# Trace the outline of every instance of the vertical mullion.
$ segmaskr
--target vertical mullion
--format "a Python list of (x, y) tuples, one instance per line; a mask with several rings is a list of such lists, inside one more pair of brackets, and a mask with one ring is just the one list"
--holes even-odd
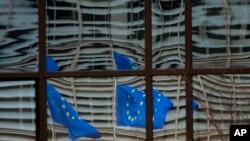
[(153, 136), (152, 119), (152, 104), (153, 106), (152, 99), (152, 77), (152, 17), (151, 4), (151, 0), (145, 0), (144, 8), (145, 34), (145, 67), (146, 85), (146, 140), (149, 141), (153, 141)]
[(45, 78), (45, 60), (46, 48), (45, 50), (46, 42), (46, 1), (44, 0), (38, 0), (38, 14), (39, 38), (39, 69), (38, 87), (36, 87), (36, 133), (36, 140), (39, 141), (46, 141), (47, 139), (47, 126), (46, 107), (46, 103)]
[(185, 57), (186, 61), (185, 66), (186, 71), (185, 75), (186, 81), (185, 86), (186, 84), (186, 104), (187, 102), (186, 111), (186, 129), (187, 133), (186, 140), (189, 141), (193, 141), (193, 120), (192, 101), (192, 73), (191, 75), (192, 69), (192, 48), (191, 50), (192, 44), (192, 21), (191, 4), (191, 0), (186, 0), (185, 5), (185, 44), (186, 48), (185, 49)]

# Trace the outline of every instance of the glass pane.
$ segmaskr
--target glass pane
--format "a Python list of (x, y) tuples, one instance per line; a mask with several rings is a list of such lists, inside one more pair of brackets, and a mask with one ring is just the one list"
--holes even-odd
[[(186, 140), (186, 114), (185, 83), (183, 76), (179, 75), (179, 76), (175, 75), (171, 75), (169, 76), (154, 76), (153, 79), (153, 89), (154, 87), (153, 96), (153, 106), (154, 106), (153, 110), (154, 134), (154, 141), (178, 140), (182, 141)], [(159, 91), (156, 94), (155, 91)]]
[(143, 0), (117, 0), (113, 1), (101, 0), (95, 1), (91, 0), (73, 1), (55, 1), (47, 0), (47, 54), (53, 57), (58, 63), (59, 71), (70, 71), (93, 70), (135, 70), (144, 68), (144, 4)]
[(1, 0), (0, 5), (0, 73), (7, 72), (27, 72), (36, 71), (37, 69), (38, 51), (37, 53), (38, 47), (38, 15), (37, 0)]
[(250, 12), (249, 8), (250, 4), (250, 1), (246, 0), (229, 0), (225, 1), (211, 0), (194, 0), (192, 4), (192, 16), (193, 14), (192, 23), (192, 35), (193, 43), (192, 47), (193, 55), (193, 62), (194, 68), (213, 68), (246, 67), (250, 67), (249, 58), (250, 49), (249, 42), (249, 26)]
[[(140, 141), (144, 141), (146, 137), (145, 122), (145, 98), (142, 90), (145, 90), (145, 81), (144, 77), (130, 76), (132, 77), (95, 77), (73, 78), (52, 78), (48, 80), (49, 86), (47, 84), (48, 92), (47, 90), (48, 108), (47, 112), (48, 116), (48, 134), (49, 132), (48, 140), (68, 140), (75, 137), (80, 141), (84, 140), (88, 141), (90, 140), (109, 141), (113, 140), (122, 141), (132, 141), (136, 140)], [(73, 109), (78, 112), (78, 116), (69, 110)], [(65, 121), (59, 120), (60, 113)], [(85, 120), (87, 123), (83, 123), (77, 119)], [(56, 99), (56, 95), (60, 94), (61, 98)], [(59, 108), (53, 108), (56, 104)], [(85, 128), (91, 125), (91, 128), (87, 129)], [(54, 115), (51, 116), (51, 110)], [(67, 101), (70, 105), (66, 105)]]
[(10, 141), (35, 141), (36, 139), (36, 135), (35, 110), (35, 82), (33, 81), (0, 81), (0, 138), (1, 140)]
[(163, 69), (184, 68), (185, 66), (185, 21), (184, 23), (185, 17), (185, 4), (184, 0), (159, 0), (157, 1), (153, 1), (152, 6), (152, 25), (153, 53), (152, 67), (156, 69)]
[(246, 74), (242, 75), (238, 74), (229, 74), (227, 75), (199, 75), (193, 77), (193, 95), (198, 104), (198, 109), (194, 112), (193, 116), (194, 120), (194, 139), (198, 141), (217, 140), (229, 140), (229, 129), (230, 125), (235, 124), (250, 124), (249, 102), (250, 94), (249, 96), (250, 88), (250, 75)]

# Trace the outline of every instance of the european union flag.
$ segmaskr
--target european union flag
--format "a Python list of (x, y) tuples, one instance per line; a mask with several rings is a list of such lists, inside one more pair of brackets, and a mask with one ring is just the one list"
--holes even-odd
[[(145, 128), (146, 124), (146, 113), (145, 98), (146, 96), (144, 92), (137, 89), (136, 88), (124, 85), (119, 85), (117, 86), (116, 95), (116, 105), (117, 121), (117, 125), (120, 126), (125, 126), (138, 127)], [(173, 107), (173, 103), (170, 100), (157, 90), (153, 89), (152, 94), (153, 92), (153, 128), (156, 129), (162, 128), (164, 124), (167, 112)]]
[[(61, 95), (51, 84), (47, 83), (47, 94), (46, 96), (47, 100), (50, 110), (53, 121), (57, 123), (61, 124), (68, 129), (69, 135), (69, 137), (73, 140), (74, 140), (80, 137), (96, 138), (100, 138), (101, 136), (97, 129), (86, 122), (80, 117), (79, 118), (78, 114), (74, 109)], [(58, 67), (56, 62), (52, 57), (48, 56), (46, 56), (46, 71), (50, 72), (54, 72), (58, 71)]]
[(58, 71), (58, 66), (56, 62), (52, 57), (47, 55), (46, 58), (46, 71), (50, 72), (54, 72)]
[(47, 100), (50, 110), (52, 118), (55, 122), (61, 124), (68, 129), (69, 135), (69, 137), (73, 140), (78, 139), (76, 138), (82, 137), (95, 138), (93, 139), (99, 138), (102, 136), (101, 135), (97, 130), (97, 129), (89, 124), (80, 117), (79, 118), (78, 114), (70, 104), (62, 97), (60, 93), (57, 92), (57, 91), (51, 84), (47, 83)]
[(118, 70), (135, 70), (136, 68), (136, 64), (131, 61), (126, 55), (120, 54), (114, 51), (113, 53), (115, 64), (116, 62), (116, 66)]
[(194, 100), (192, 100), (192, 109), (193, 111), (197, 110), (199, 106), (198, 103)]

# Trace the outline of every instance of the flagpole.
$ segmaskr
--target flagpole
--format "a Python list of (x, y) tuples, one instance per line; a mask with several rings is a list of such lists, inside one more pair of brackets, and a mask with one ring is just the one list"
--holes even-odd
[[(114, 84), (113, 89), (114, 89), (113, 94), (114, 98), (113, 96), (113, 112), (112, 116), (113, 120), (113, 135), (114, 141), (117, 141), (116, 136), (116, 115), (115, 117), (116, 113), (116, 90), (117, 82), (115, 77), (113, 77)], [(111, 25), (110, 21), (110, 17), (108, 17), (109, 27), (108, 26), (109, 30), (109, 39), (111, 43), (110, 42), (111, 54), (113, 65), (114, 70), (118, 69), (117, 68), (114, 58), (114, 54), (113, 43), (111, 39), (111, 28), (110, 30)], [(111, 0), (109, 0), (108, 12), (110, 15)]]
[[(54, 125), (54, 121), (52, 119), (52, 114), (51, 116), (51, 120), (52, 126), (51, 131), (52, 129), (52, 141), (56, 140), (55, 139), (55, 134)], [(51, 112), (50, 111), (50, 113), (51, 113)]]
[(114, 87), (113, 85), (114, 89), (113, 87), (114, 91), (113, 106), (113, 129), (114, 135), (113, 133), (114, 141), (116, 141), (116, 116), (115, 118), (116, 112), (116, 90), (117, 82), (115, 77), (113, 77), (114, 83)]
[[(52, 124), (51, 127), (52, 137), (52, 141), (55, 141), (55, 133), (56, 135), (54, 128), (54, 122), (52, 118), (52, 114), (50, 109), (51, 123)], [(53, 7), (54, 17), (52, 18), (56, 19), (55, 15), (56, 17), (56, 8), (55, 10), (56, 5), (56, 1), (53, 1)], [(49, 54), (48, 50), (49, 50), (47, 46), (46, 48), (46, 54)], [(56, 27), (55, 20), (53, 23), (54, 29)], [(47, 31), (47, 35), (49, 30), (49, 29), (45, 30)], [(53, 36), (53, 40), (55, 40), (55, 36)], [(47, 91), (46, 90), (46, 95), (48, 95)], [(46, 17), (46, 20), (48, 20), (48, 17)], [(49, 28), (49, 26), (46, 26), (46, 28)], [(46, 6), (47, 8), (47, 4), (46, 2)], [(46, 64), (47, 66), (47, 61)]]
[[(54, 122), (52, 118), (52, 114), (50, 109), (51, 122), (52, 123), (51, 127), (52, 137), (52, 141), (55, 141), (55, 133), (56, 135), (54, 128)], [(46, 93), (47, 93), (47, 92), (46, 91)]]
[[(113, 133), (114, 141), (116, 141), (116, 115), (115, 117), (116, 113), (116, 109), (115, 111), (116, 105), (116, 90), (117, 82), (116, 77), (113, 77), (114, 85), (113, 87), (114, 91), (113, 106), (113, 116), (112, 114), (113, 122)], [(111, 46), (110, 44), (111, 50), (111, 54), (113, 65), (115, 71), (117, 68), (116, 64), (114, 60), (114, 53), (113, 44), (111, 40)]]
[(179, 75), (178, 78), (177, 90), (176, 101), (177, 101), (176, 108), (177, 112), (176, 110), (176, 115), (175, 128), (176, 126), (175, 133), (175, 138), (177, 141), (178, 135), (177, 131), (178, 133), (178, 128), (179, 118), (178, 120), (179, 116), (180, 109), (179, 104), (180, 106), (179, 102), (180, 104), (180, 98), (179, 100), (180, 96), (180, 92), (181, 86), (180, 87), (181, 81), (181, 75)]

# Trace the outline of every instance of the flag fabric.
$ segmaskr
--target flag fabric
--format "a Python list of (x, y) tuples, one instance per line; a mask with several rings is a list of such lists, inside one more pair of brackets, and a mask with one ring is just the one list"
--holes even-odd
[(113, 52), (114, 60), (116, 64), (117, 69), (120, 70), (135, 70), (136, 68), (136, 64), (131, 61), (126, 55), (121, 54), (114, 51)]
[[(82, 119), (70, 104), (61, 95), (52, 85), (47, 82), (47, 93), (46, 97), (48, 104), (53, 121), (64, 126), (64, 127), (68, 129), (69, 135), (69, 137), (73, 140), (74, 140), (80, 137), (85, 137), (92, 138), (96, 139), (101, 137), (101, 135), (96, 128), (91, 125)], [(46, 71), (50, 72), (54, 72), (58, 71), (58, 66), (56, 62), (52, 57), (48, 56), (46, 56)]]
[(76, 138), (83, 137), (94, 138), (94, 139), (102, 137), (101, 136), (101, 135), (96, 128), (92, 126), (81, 118), (71, 105), (68, 103), (66, 99), (64, 99), (61, 95), (51, 84), (47, 83), (47, 100), (50, 110), (53, 121), (54, 121), (57, 123), (61, 124), (68, 129), (69, 135), (69, 137), (73, 140), (78, 139)]
[[(127, 126), (145, 128), (146, 126), (146, 99), (145, 101), (146, 96), (144, 92), (133, 87), (132, 87), (125, 85), (119, 85), (117, 86), (116, 95), (116, 107), (117, 125), (120, 126)], [(159, 129), (163, 127), (166, 117), (168, 111), (173, 107), (173, 103), (165, 96), (157, 90), (153, 89), (152, 91), (153, 97), (153, 128), (155, 129)]]
[(58, 71), (58, 66), (56, 62), (52, 57), (47, 55), (46, 58), (46, 71), (49, 72), (54, 72)]
[(153, 114), (154, 112), (153, 118), (154, 128), (157, 129), (163, 128), (164, 123), (166, 119), (166, 116), (169, 110), (171, 110), (173, 107), (173, 103), (165, 96), (160, 92), (158, 90), (154, 89), (153, 90)]
[(194, 100), (192, 100), (192, 109), (193, 111), (197, 110), (199, 106), (198, 103)]

